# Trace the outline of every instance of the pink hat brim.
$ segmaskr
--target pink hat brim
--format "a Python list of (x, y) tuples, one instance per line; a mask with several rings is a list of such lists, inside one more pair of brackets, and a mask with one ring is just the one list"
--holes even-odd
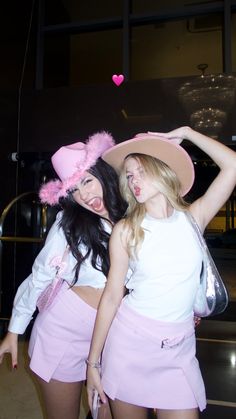
[(183, 196), (187, 194), (191, 188), (194, 182), (195, 175), (193, 163), (189, 155), (181, 146), (170, 140), (150, 134), (139, 134), (139, 136), (123, 142), (115, 146), (108, 150), (102, 155), (102, 159), (109, 164), (119, 173), (125, 158), (128, 155), (134, 153), (149, 155), (158, 159), (165, 163), (176, 173), (181, 185), (181, 195)]

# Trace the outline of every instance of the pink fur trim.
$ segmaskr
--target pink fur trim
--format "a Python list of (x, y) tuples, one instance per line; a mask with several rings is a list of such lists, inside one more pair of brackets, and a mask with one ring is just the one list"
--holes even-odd
[(99, 157), (108, 149), (115, 145), (114, 139), (108, 132), (103, 131), (93, 135), (89, 137), (85, 145), (87, 154), (85, 160), (77, 165), (78, 169), (72, 176), (62, 182), (59, 180), (54, 180), (48, 182), (42, 186), (39, 193), (40, 199), (42, 203), (47, 203), (52, 206), (58, 204), (59, 198), (67, 196), (69, 190), (73, 188), (78, 182), (84, 173), (86, 171), (90, 169), (96, 162)]
[(62, 182), (59, 180), (52, 180), (41, 186), (43, 187), (40, 188), (39, 195), (40, 199), (42, 203), (47, 203), (52, 206), (57, 204), (58, 202), (58, 194), (60, 193), (62, 186)]

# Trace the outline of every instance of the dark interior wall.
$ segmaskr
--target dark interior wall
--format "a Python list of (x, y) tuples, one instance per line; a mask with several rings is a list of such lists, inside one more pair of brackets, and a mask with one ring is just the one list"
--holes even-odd
[[(39, 91), (24, 91), (22, 99), (20, 152), (46, 152), (50, 155), (62, 145), (84, 140), (91, 134), (100, 130), (106, 130), (112, 133), (116, 141), (119, 142), (131, 137), (139, 132), (152, 131), (167, 131), (182, 125), (189, 124), (189, 118), (179, 100), (178, 95), (179, 88), (186, 80), (185, 78), (171, 79), (164, 79), (125, 83), (117, 87), (113, 83), (107, 84), (83, 86), (76, 88), (64, 88), (46, 89)], [(236, 104), (228, 114), (228, 118), (219, 136), (220, 140), (225, 143), (234, 146), (231, 138), (236, 131), (235, 111)]]
[[(44, 174), (51, 176), (55, 174), (47, 170), (50, 166), (50, 157), (53, 152), (62, 145), (68, 144), (78, 141), (83, 141), (91, 134), (100, 130), (106, 130), (112, 133), (116, 141), (119, 142), (131, 137), (139, 132), (152, 131), (167, 131), (179, 126), (189, 124), (189, 118), (178, 98), (179, 89), (187, 78), (169, 79), (164, 79), (124, 83), (118, 87), (111, 82), (109, 84), (91, 85), (74, 88), (59, 88), (38, 90), (26, 89), (22, 91), (20, 120), (19, 143), (19, 152), (30, 156), (18, 165), (18, 192), (22, 193), (28, 190), (37, 190)], [(12, 107), (11, 115), (6, 123), (4, 135), (8, 135), (7, 140), (4, 144), (1, 156), (3, 163), (0, 168), (0, 175), (5, 189), (3, 202), (15, 196), (15, 175), (16, 163), (9, 161), (8, 156), (16, 150), (16, 108)], [(234, 105), (222, 130), (219, 135), (220, 141), (233, 146), (232, 137), (236, 132), (236, 124), (235, 115), (236, 105)], [(41, 154), (48, 161), (45, 166), (41, 161)], [(8, 185), (5, 181), (5, 168), (7, 168), (8, 178)]]
[[(108, 84), (83, 86), (76, 88), (68, 88), (46, 89), (39, 91), (24, 91), (22, 101), (21, 132), (20, 151), (53, 151), (62, 144), (68, 144), (73, 141), (86, 139), (89, 135), (95, 131), (104, 129), (112, 132), (117, 142), (124, 140), (138, 132), (150, 130), (166, 131), (185, 124), (190, 124), (189, 119), (178, 98), (178, 91), (180, 87), (187, 79), (164, 79), (124, 83), (117, 88), (112, 82)], [(219, 136), (221, 141), (228, 144), (233, 144), (231, 138), (236, 131), (236, 122), (234, 117), (236, 108), (236, 102), (229, 115), (225, 125)]]
[[(36, 27), (35, 23), (36, 15), (32, 15), (31, 36), (27, 44), (33, 0), (25, 0), (21, 2), (17, 0), (13, 0), (9, 2), (1, 2), (0, 27), (0, 47), (1, 55), (0, 78), (0, 134), (1, 138), (0, 153), (0, 183), (1, 187), (0, 200), (0, 213), (2, 221), (5, 214), (4, 209), (19, 193), (18, 184), (21, 177), (20, 168), (10, 158), (11, 154), (16, 151), (21, 139), (20, 135), (21, 111), (21, 88), (32, 89), (34, 85), (35, 63), (35, 37)], [(8, 242), (0, 240), (0, 318), (9, 316), (13, 299), (17, 286), (29, 272), (35, 252), (35, 244)], [(14, 236), (18, 227), (16, 205), (9, 212), (5, 223), (1, 224), (3, 236)], [(21, 204), (24, 209), (24, 215), (29, 214), (30, 210), (28, 205)], [(26, 50), (26, 44), (28, 48), (27, 59), (24, 64)], [(27, 236), (28, 225), (22, 234)], [(21, 217), (21, 226), (25, 225)], [(31, 221), (29, 216), (26, 222)]]
[[(42, 178), (36, 178), (42, 168), (33, 153), (47, 153), (48, 161), (53, 152), (62, 145), (72, 143), (78, 140), (84, 140), (91, 134), (100, 130), (107, 130), (112, 133), (117, 142), (123, 141), (136, 133), (149, 130), (158, 131), (167, 131), (181, 125), (189, 124), (189, 119), (178, 99), (176, 93), (180, 84), (179, 80), (168, 79), (128, 83), (118, 88), (112, 85), (104, 85), (75, 88), (61, 88), (38, 91), (32, 90), (24, 90), (22, 96), (19, 141), (19, 153), (33, 154), (31, 158), (23, 164), (18, 164), (18, 171), (15, 163), (10, 160), (11, 154), (17, 150), (17, 92), (2, 92), (1, 97), (2, 106), (1, 117), (1, 128), (0, 178), (1, 186), (0, 205), (1, 211), (18, 193), (37, 188)], [(234, 144), (230, 138), (236, 133), (235, 106), (234, 106), (220, 135), (220, 139), (227, 144)]]
[[(25, 0), (21, 2), (14, 0), (10, 2), (2, 2), (1, 7), (0, 44), (1, 57), (0, 76), (0, 133), (1, 137), (0, 154), (0, 183), (1, 187), (0, 202), (0, 214), (12, 198), (16, 196), (17, 191), (16, 176), (17, 178), (16, 165), (8, 159), (12, 152), (16, 151), (18, 139), (18, 117), (20, 117), (20, 112), (18, 100), (21, 83), (23, 65), (30, 22), (30, 16), (32, 9), (32, 0)], [(24, 70), (23, 88), (33, 88), (34, 84), (35, 48), (35, 35), (36, 27), (35, 22), (36, 16), (34, 13), (32, 21), (32, 26), (31, 35), (28, 45), (27, 61)]]
[(11, 163), (8, 157), (12, 150), (15, 150), (16, 146), (17, 120), (17, 94), (13, 91), (0, 91), (1, 102), (0, 123), (1, 142), (0, 149), (0, 183), (1, 187), (0, 200), (0, 210), (2, 211), (11, 198), (15, 196), (16, 188), (16, 169), (15, 165)]

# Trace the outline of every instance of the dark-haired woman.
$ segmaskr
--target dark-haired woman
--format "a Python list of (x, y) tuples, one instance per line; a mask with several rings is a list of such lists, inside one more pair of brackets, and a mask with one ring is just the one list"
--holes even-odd
[(51, 181), (41, 187), (40, 194), (41, 201), (50, 205), (61, 204), (63, 211), (58, 213), (57, 218), (49, 232), (44, 246), (34, 262), (31, 274), (19, 287), (16, 295), (8, 332), (0, 347), (0, 363), (5, 353), (11, 352), (13, 369), (17, 367), (17, 348), (18, 334), (24, 333), (36, 308), (38, 298), (54, 278), (56, 269), (60, 268), (60, 276), (66, 280), (50, 306), (39, 313), (33, 327), (29, 344), (30, 368), (36, 375), (41, 387), (48, 419), (78, 419), (80, 407), (82, 385), (86, 377), (86, 363), (97, 309), (105, 284), (109, 268), (108, 243), (112, 227), (124, 214), (126, 206), (120, 195), (116, 173), (109, 165), (100, 159), (101, 154), (113, 145), (114, 141), (108, 133), (102, 132), (90, 137), (86, 144), (80, 142), (60, 148), (52, 157), (52, 164), (60, 179)]

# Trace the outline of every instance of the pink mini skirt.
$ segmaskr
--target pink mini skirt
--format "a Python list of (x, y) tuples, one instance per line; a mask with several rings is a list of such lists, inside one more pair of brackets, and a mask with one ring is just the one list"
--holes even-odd
[(46, 381), (49, 382), (52, 378), (64, 382), (76, 382), (86, 380), (86, 365), (85, 360), (87, 359), (97, 311), (82, 300), (75, 292), (68, 288), (68, 284), (65, 282), (62, 288), (49, 308), (37, 315), (32, 331), (29, 344), (30, 367), (33, 372)]
[(196, 343), (193, 319), (178, 323), (161, 322), (141, 315), (130, 308), (127, 303), (123, 301), (112, 324), (105, 345), (102, 358), (102, 382), (105, 393), (112, 399), (117, 399), (132, 404), (149, 408), (166, 409), (190, 409), (199, 407), (202, 412), (206, 406), (206, 398), (204, 385), (198, 362), (195, 356), (195, 347)]

